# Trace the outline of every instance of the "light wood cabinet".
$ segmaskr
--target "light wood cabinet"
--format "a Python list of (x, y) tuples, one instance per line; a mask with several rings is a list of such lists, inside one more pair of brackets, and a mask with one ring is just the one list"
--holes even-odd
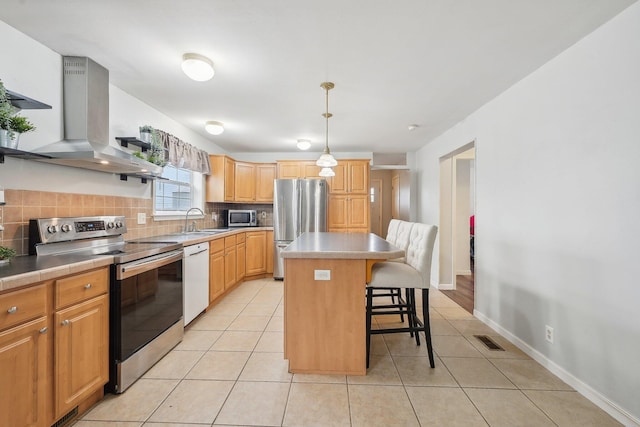
[(246, 232), (246, 275), (248, 276), (266, 273), (266, 231)]
[(333, 168), (335, 175), (329, 179), (329, 186), (331, 194), (340, 194), (344, 193), (357, 194), (369, 194), (369, 172), (370, 168), (368, 160), (339, 160), (338, 165)]
[(276, 164), (256, 164), (256, 184), (255, 201), (273, 203), (274, 181), (276, 177)]
[[(50, 376), (49, 339), (51, 335), (48, 330), (48, 319), (44, 316), (17, 326), (0, 332), (0, 426), (48, 426), (52, 423), (47, 414), (47, 408), (50, 397), (49, 392)], [(0, 305), (0, 309), (4, 312), (14, 306)]]
[(227, 156), (221, 155), (210, 155), (209, 157), (211, 168), (211, 174), (206, 176), (206, 191), (205, 200), (208, 202), (231, 202), (235, 201), (235, 161)]
[(368, 195), (354, 195), (330, 194), (329, 199), (328, 230), (334, 232), (344, 231), (355, 232), (369, 232), (369, 224), (370, 208)]
[(109, 296), (105, 294), (56, 312), (54, 316), (55, 332), (55, 354), (54, 361), (55, 383), (55, 413), (57, 418), (62, 416), (100, 388), (108, 381), (109, 315)]
[(277, 174), (278, 178), (283, 179), (308, 178), (322, 178), (319, 174), (322, 168), (316, 165), (314, 161), (283, 160), (277, 162)]
[(274, 267), (274, 232), (270, 230), (266, 231), (266, 273), (271, 274), (273, 273)]
[(231, 236), (225, 237), (224, 262), (224, 286), (225, 290), (229, 289), (236, 283), (237, 261), (236, 234)]
[(236, 252), (237, 265), (236, 272), (236, 281), (242, 281), (246, 274), (246, 250), (245, 233), (241, 233), (236, 235), (237, 239)]
[(234, 200), (237, 202), (251, 202), (255, 201), (256, 193), (256, 168), (254, 164), (235, 161), (235, 191)]
[(224, 248), (225, 250), (224, 242), (224, 238), (220, 238), (215, 240), (210, 241), (210, 252), (209, 275), (209, 304), (216, 300), (219, 296), (223, 294), (225, 289), (225, 278), (224, 273), (225, 263)]

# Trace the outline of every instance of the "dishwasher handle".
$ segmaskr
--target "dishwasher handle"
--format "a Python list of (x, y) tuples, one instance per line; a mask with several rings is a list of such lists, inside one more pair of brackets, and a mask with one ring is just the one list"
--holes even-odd
[(192, 256), (200, 254), (208, 251), (208, 248), (204, 248), (206, 249), (203, 249), (197, 252), (191, 253), (190, 253), (186, 256)]

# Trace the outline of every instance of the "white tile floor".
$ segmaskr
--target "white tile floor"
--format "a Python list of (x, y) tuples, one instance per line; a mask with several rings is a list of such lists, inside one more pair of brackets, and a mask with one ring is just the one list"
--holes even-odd
[[(235, 425), (248, 426), (585, 426), (616, 426), (620, 424), (546, 370), (518, 349), (436, 290), (430, 290), (431, 316), (436, 368), (429, 369), (424, 342), (419, 348), (407, 334), (373, 335), (371, 367), (365, 377), (305, 375), (289, 374), (283, 355), (283, 329), (282, 282), (262, 279), (243, 283), (211, 310), (198, 318), (186, 329), (184, 340), (121, 396), (109, 395), (83, 416), (75, 425), (79, 427), (138, 427)], [(487, 334), (505, 348), (504, 352), (488, 351), (473, 334)]]

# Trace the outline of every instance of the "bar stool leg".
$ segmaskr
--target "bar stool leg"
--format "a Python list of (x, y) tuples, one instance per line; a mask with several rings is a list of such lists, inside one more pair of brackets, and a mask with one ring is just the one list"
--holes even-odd
[(428, 355), (431, 368), (435, 368), (431, 336), (430, 330), (429, 307), (429, 300), (428, 293), (429, 289), (422, 289), (423, 321), (425, 336), (427, 344)]
[(371, 326), (372, 318), (373, 296), (373, 288), (369, 287), (367, 288), (366, 317), (366, 368), (369, 368), (370, 351), (371, 339)]

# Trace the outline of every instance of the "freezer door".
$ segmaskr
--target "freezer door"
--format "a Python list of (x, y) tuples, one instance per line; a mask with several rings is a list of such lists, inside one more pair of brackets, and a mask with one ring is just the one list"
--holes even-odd
[(327, 182), (323, 179), (304, 179), (299, 181), (299, 206), (300, 216), (299, 221), (300, 227), (298, 235), (307, 232), (320, 232), (327, 231)]
[(276, 280), (283, 280), (284, 276), (284, 260), (282, 256), (282, 250), (288, 246), (292, 241), (274, 241), (274, 257), (273, 262), (274, 260), (273, 278)]
[(276, 179), (274, 182), (274, 209), (273, 213), (274, 233), (274, 241), (293, 241), (297, 236), (296, 232), (297, 228), (298, 210), (297, 180), (293, 179)]

